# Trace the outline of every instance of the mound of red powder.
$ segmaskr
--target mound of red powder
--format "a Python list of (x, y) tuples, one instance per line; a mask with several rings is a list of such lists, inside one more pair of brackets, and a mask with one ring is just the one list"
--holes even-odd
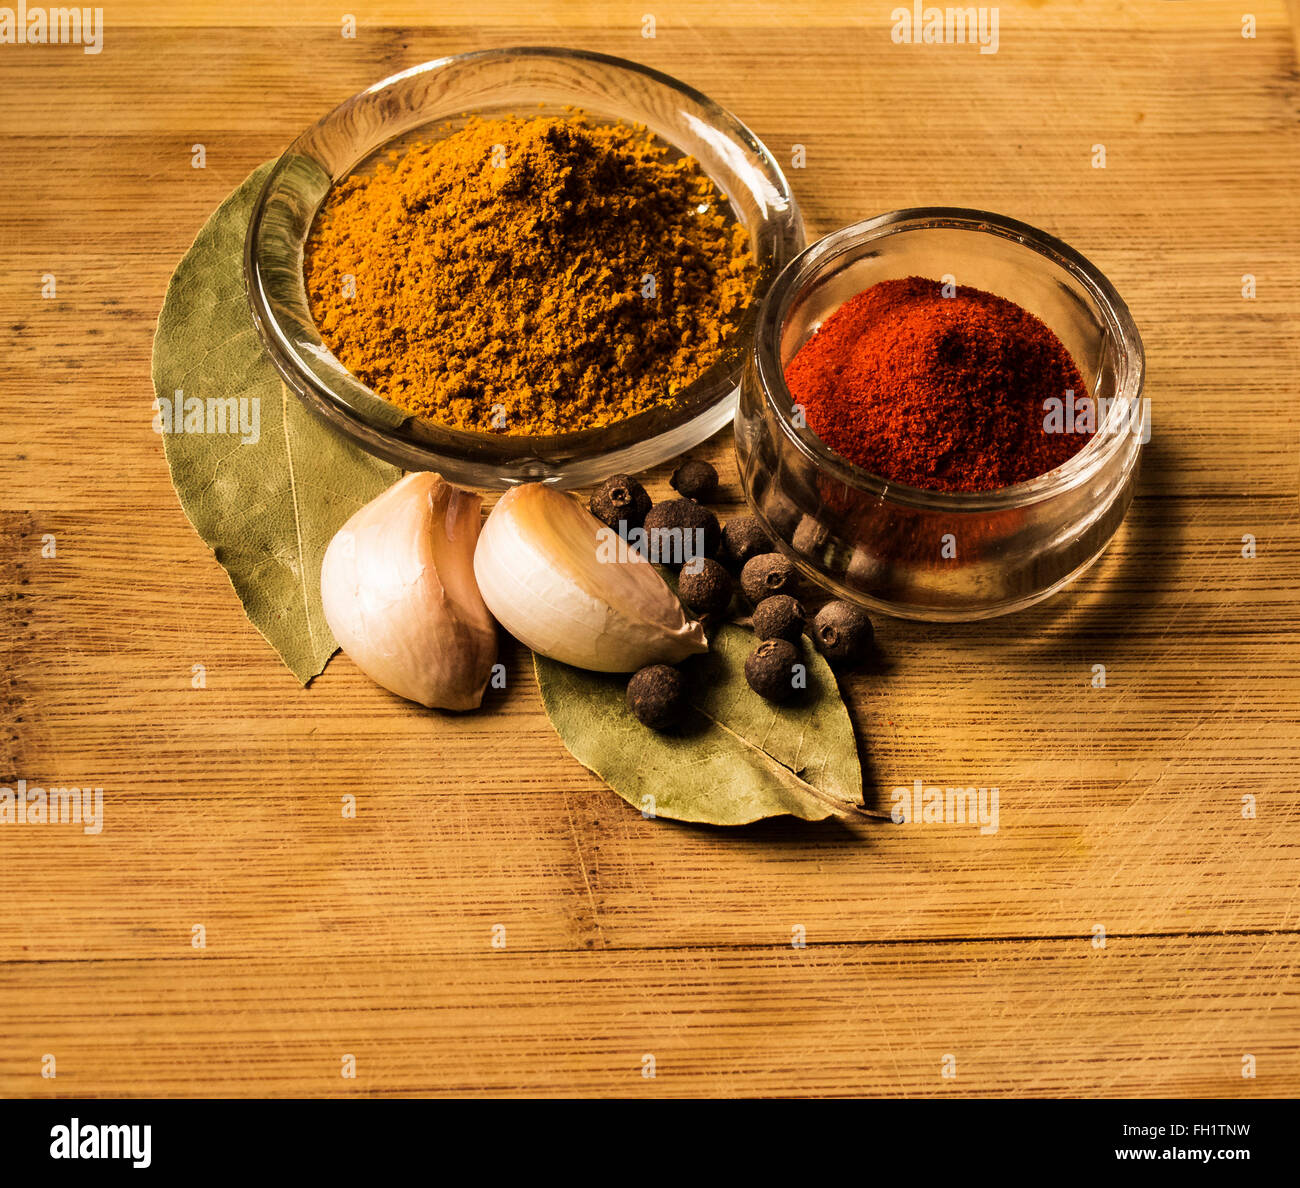
[(808, 425), (834, 453), (888, 480), (928, 489), (961, 492), (985, 491), (1022, 482), (1060, 466), (1087, 444), (1092, 432), (1083, 416), (1075, 424), (1059, 415), (1062, 406), (1080, 408), (1089, 395), (1080, 371), (1061, 341), (1041, 320), (1010, 301), (976, 288), (957, 288), (954, 296), (944, 298), (940, 282), (911, 276), (878, 283), (838, 308), (787, 365), (785, 379), (796, 403), (803, 406)]

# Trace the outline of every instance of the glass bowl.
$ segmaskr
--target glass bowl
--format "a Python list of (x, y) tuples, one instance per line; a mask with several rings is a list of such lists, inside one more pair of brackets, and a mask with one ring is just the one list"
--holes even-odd
[[(1141, 447), (1151, 428), (1147, 403), (1141, 400), (1145, 354), (1133, 319), (1111, 284), (1093, 265), (1061, 241), (1020, 222), (986, 212), (946, 207), (895, 211), (844, 228), (815, 243), (789, 264), (763, 299), (742, 387), (735, 432), (742, 485), (754, 513), (805, 574), (842, 597), (898, 617), (938, 621), (988, 618), (1027, 607), (1065, 586), (1097, 559), (1112, 538), (1131, 500)], [(923, 490), (885, 480), (837, 456), (802, 423), (784, 379), (784, 367), (827, 316), (846, 300), (880, 281), (915, 275), (989, 290), (1028, 309), (1052, 329), (1074, 357), (1092, 397), (1109, 401), (1090, 442), (1061, 467), (1028, 481), (993, 491), (968, 494)]]
[[(245, 254), (246, 283), (252, 314), (270, 356), (287, 384), (311, 409), (372, 453), (408, 469), (435, 470), (451, 481), (499, 489), (522, 481), (543, 480), (570, 487), (599, 481), (614, 472), (645, 470), (692, 447), (731, 422), (759, 298), (806, 242), (799, 210), (780, 168), (751, 131), (718, 104), (666, 75), (616, 57), (555, 48), (515, 48), (463, 54), (427, 62), (381, 81), (344, 103), (295, 140), (271, 171), (250, 221)], [(410, 414), (381, 398), (347, 370), (325, 346), (311, 318), (303, 275), (303, 248), (312, 223), (330, 188), (371, 157), (413, 134), (436, 135), (433, 126), (472, 113), (486, 115), (544, 111), (559, 114), (571, 104), (595, 119), (643, 124), (680, 152), (695, 158), (730, 201), (732, 211), (749, 232), (756, 273), (754, 300), (734, 333), (730, 352), (668, 404), (605, 427), (552, 436), (511, 436), (453, 429)]]

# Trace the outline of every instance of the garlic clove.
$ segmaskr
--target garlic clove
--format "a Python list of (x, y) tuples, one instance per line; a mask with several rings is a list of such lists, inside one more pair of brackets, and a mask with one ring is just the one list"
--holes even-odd
[(629, 672), (653, 663), (672, 664), (708, 649), (702, 625), (688, 619), (678, 599), (653, 566), (598, 520), (572, 495), (540, 482), (513, 487), (501, 497), (485, 523), (475, 551), (474, 569), (484, 601), (498, 621), (521, 642), (544, 656), (592, 671)]
[(321, 571), (321, 590), (325, 619), (341, 647), (368, 676), (397, 695), (430, 707), (461, 710), (480, 706), (497, 653), (497, 629), (473, 578), (473, 556), (480, 529), (481, 497), (448, 483), (437, 473), (410, 473), (353, 515), (334, 537), (326, 550)]

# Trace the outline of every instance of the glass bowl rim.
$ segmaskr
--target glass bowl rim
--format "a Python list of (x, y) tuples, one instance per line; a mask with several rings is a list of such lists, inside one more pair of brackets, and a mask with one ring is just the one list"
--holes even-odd
[[(297, 384), (304, 384), (333, 421), (342, 422), (361, 443), (419, 453), (434, 465), (437, 456), (453, 454), (469, 465), (491, 468), (537, 459), (547, 466), (569, 467), (575, 455), (586, 459), (627, 450), (679, 430), (735, 396), (757, 328), (761, 299), (794, 257), (806, 247), (806, 233), (799, 205), (789, 182), (770, 150), (737, 115), (695, 88), (666, 73), (622, 56), (558, 46), (523, 45), (482, 49), (437, 57), (388, 75), (348, 97), (296, 135), (271, 168), (253, 207), (244, 244), (245, 288), (256, 328), (278, 370), (292, 373), (291, 390), (302, 400)], [(677, 391), (670, 406), (663, 402), (631, 417), (598, 426), (556, 434), (497, 434), (455, 428), (412, 413), (377, 393), (337, 359), (322, 338), (321, 346), (358, 385), (402, 415), (395, 425), (376, 422), (300, 363), (291, 333), (276, 314), (274, 304), (265, 291), (258, 239), (272, 192), (294, 157), (308, 156), (313, 137), (359, 103), (406, 79), (471, 62), (497, 59), (506, 62), (523, 58), (587, 62), (637, 75), (692, 102), (702, 110), (711, 128), (721, 130), (755, 157), (755, 169), (784, 203), (780, 219), (764, 217), (747, 229), (757, 243), (766, 229), (772, 269), (756, 277), (753, 302), (734, 326), (722, 358)], [(432, 430), (439, 441), (408, 432), (411, 422)], [(790, 253), (782, 219), (793, 229), (794, 251)], [(498, 458), (474, 458), (474, 450), (489, 448)], [(382, 149), (382, 140), (364, 152), (359, 161)], [(634, 115), (616, 117), (636, 124)], [(508, 481), (528, 481), (522, 474)]]
[[(1132, 400), (1140, 400), (1145, 378), (1145, 353), (1141, 337), (1129, 309), (1105, 275), (1083, 255), (1058, 238), (1014, 218), (972, 208), (934, 206), (896, 209), (843, 227), (810, 244), (790, 262), (768, 290), (760, 306), (750, 356), (766, 406), (772, 410), (783, 433), (819, 468), (860, 493), (908, 506), (944, 512), (980, 512), (1016, 507), (1047, 499), (1088, 480), (1111, 461), (1128, 437), (1122, 423)], [(823, 265), (861, 245), (892, 234), (930, 228), (960, 230), (1013, 240), (1052, 262), (1080, 282), (1096, 303), (1107, 328), (1121, 346), (1121, 376), (1106, 420), (1086, 446), (1057, 468), (1019, 483), (986, 491), (953, 492), (915, 487), (880, 476), (834, 453), (811, 429), (793, 422), (794, 401), (785, 382), (779, 355), (782, 326), (794, 299)], [(1142, 443), (1133, 433), (1137, 445), (1125, 466), (1134, 466)], [(998, 294), (1014, 301), (1014, 294)]]

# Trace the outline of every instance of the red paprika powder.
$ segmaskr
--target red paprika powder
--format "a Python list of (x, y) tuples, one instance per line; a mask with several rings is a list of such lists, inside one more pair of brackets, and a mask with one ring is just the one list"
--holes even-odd
[(1048, 431), (1050, 400), (1067, 406), (1071, 390), (1077, 403), (1089, 395), (1078, 367), (1055, 333), (1039, 319), (1009, 300), (975, 288), (959, 288), (947, 298), (939, 281), (911, 277), (880, 282), (838, 308), (786, 366), (785, 379), (796, 403), (803, 406), (808, 426), (833, 452), (881, 477), (916, 487), (951, 492), (985, 491), (1022, 482), (1056, 468), (1078, 452), (1091, 437), (1091, 431)]

